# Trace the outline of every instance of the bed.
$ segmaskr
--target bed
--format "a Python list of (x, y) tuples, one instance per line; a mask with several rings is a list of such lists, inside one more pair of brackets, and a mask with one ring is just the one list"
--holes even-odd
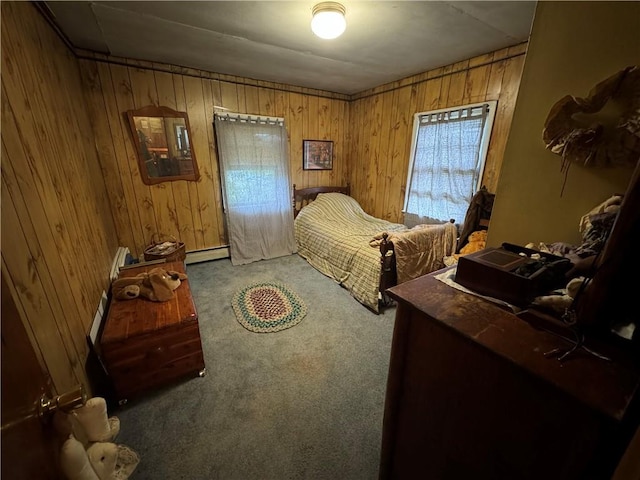
[(377, 313), (390, 302), (384, 291), (390, 287), (444, 267), (443, 258), (454, 253), (457, 240), (457, 227), (451, 222), (435, 225), (420, 225), (410, 229), (404, 225), (391, 222), (368, 215), (351, 195), (349, 187), (312, 187), (299, 190), (293, 185), (294, 229), (298, 254), (307, 260), (309, 264), (347, 289), (356, 300)]

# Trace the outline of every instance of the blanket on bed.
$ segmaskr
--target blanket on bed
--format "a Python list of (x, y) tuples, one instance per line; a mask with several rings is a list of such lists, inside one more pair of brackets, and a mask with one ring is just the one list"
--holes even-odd
[(299, 254), (303, 257), (315, 268), (344, 286), (360, 302), (378, 313), (378, 294), (381, 270), (380, 253), (378, 249), (369, 246), (369, 240), (380, 231), (392, 231), (406, 229), (404, 225), (391, 223), (368, 215), (352, 197), (338, 193), (326, 193), (317, 195), (316, 200), (303, 208), (296, 218), (294, 224), (294, 232)]
[(380, 252), (378, 246), (369, 242), (383, 232), (387, 232), (396, 242), (396, 257), (399, 278), (411, 279), (442, 267), (443, 254), (440, 250), (449, 246), (455, 249), (456, 233), (450, 234), (456, 229), (451, 223), (449, 227), (442, 225), (410, 229), (403, 225), (376, 218), (366, 213), (354, 198), (339, 193), (319, 194), (316, 200), (303, 208), (294, 221), (294, 232), (299, 254), (315, 268), (344, 286), (362, 304), (378, 312), (379, 289), (381, 270)]
[(397, 282), (400, 284), (444, 267), (443, 257), (451, 255), (455, 251), (457, 240), (457, 227), (453, 224), (448, 222), (444, 224), (428, 225), (418, 225), (409, 230), (389, 233), (388, 237), (394, 244), (397, 269)]

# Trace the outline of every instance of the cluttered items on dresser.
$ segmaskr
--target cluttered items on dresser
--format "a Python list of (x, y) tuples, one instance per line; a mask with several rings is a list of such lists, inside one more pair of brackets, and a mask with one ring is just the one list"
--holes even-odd
[(574, 266), (569, 259), (559, 256), (504, 242), (500, 248), (489, 247), (474, 253), (459, 257), (458, 262), (455, 281), (461, 285), (481, 294), (500, 299), (514, 305), (522, 307), (528, 305), (539, 295), (562, 286), (566, 283), (565, 274)]
[(535, 306), (548, 311), (562, 314), (573, 302), (579, 291), (583, 290), (601, 262), (600, 256), (609, 238), (622, 204), (623, 195), (615, 194), (601, 202), (580, 218), (578, 226), (582, 241), (579, 245), (573, 245), (563, 242), (528, 244), (522, 247), (504, 242), (500, 248), (484, 248), (475, 252), (459, 256), (455, 282), (479, 293), (506, 301), (518, 307)]
[[(639, 354), (637, 347), (640, 343), (640, 320), (635, 299), (636, 283), (628, 281), (629, 273), (638, 272), (638, 260), (633, 243), (640, 234), (640, 224), (637, 206), (640, 199), (640, 162), (625, 194), (614, 194), (582, 216), (578, 222), (582, 243), (575, 245), (563, 242), (531, 244), (521, 247), (539, 252), (541, 256), (569, 259), (571, 267), (559, 278), (557, 286), (535, 281), (541, 275), (533, 262), (525, 268), (534, 271), (528, 278), (519, 276), (522, 260), (515, 257), (513, 252), (501, 252), (509, 257), (484, 256), (488, 249), (461, 258), (462, 273), (457, 272), (457, 282), (465, 283), (465, 266), (475, 268), (478, 278), (466, 279), (468, 288), (515, 305), (518, 316), (528, 321), (577, 338), (576, 346), (580, 346), (585, 338), (598, 339), (613, 344), (619, 344)], [(484, 265), (484, 270), (478, 270), (474, 256), (493, 261), (493, 266)], [(500, 278), (503, 283), (497, 284), (494, 278)], [(563, 263), (556, 263), (563, 268)]]

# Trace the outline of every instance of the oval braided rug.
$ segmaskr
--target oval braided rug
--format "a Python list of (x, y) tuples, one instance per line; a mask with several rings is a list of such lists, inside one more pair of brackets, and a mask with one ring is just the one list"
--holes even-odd
[(263, 282), (250, 285), (235, 293), (232, 299), (232, 306), (239, 323), (248, 330), (259, 333), (274, 332), (289, 328), (299, 323), (305, 316), (307, 312), (307, 307), (300, 297), (291, 290), (287, 285), (273, 282)]

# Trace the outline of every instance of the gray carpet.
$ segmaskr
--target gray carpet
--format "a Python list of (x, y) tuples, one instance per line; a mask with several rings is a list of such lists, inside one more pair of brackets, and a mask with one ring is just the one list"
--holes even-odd
[[(205, 377), (190, 379), (144, 396), (111, 413), (121, 420), (121, 432), (116, 442), (130, 446), (140, 454), (141, 462), (131, 478), (137, 480), (211, 479), (228, 480), (340, 479), (375, 480), (378, 474), (384, 402), (395, 308), (388, 308), (378, 316), (360, 304), (343, 288), (311, 267), (297, 255), (233, 267), (228, 259), (188, 265), (187, 272), (198, 312), (207, 373)], [(309, 312), (299, 325), (276, 333), (253, 333), (242, 327), (235, 317), (229, 300), (236, 291), (254, 281), (277, 281), (288, 285), (306, 302)]]

